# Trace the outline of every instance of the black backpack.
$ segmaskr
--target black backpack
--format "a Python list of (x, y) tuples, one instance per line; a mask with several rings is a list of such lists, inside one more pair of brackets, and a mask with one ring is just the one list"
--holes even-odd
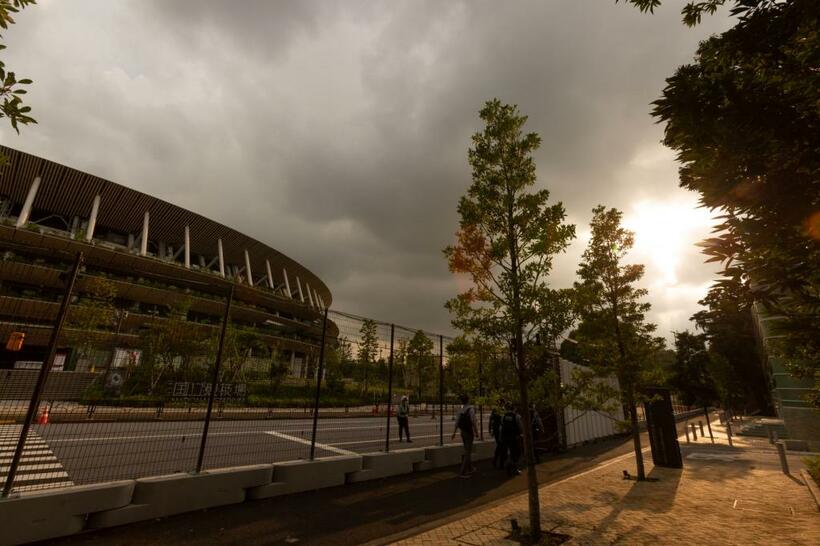
[(502, 440), (511, 441), (515, 439), (520, 435), (520, 431), (518, 423), (518, 418), (516, 413), (511, 411), (507, 411), (502, 418), (501, 429)]
[(473, 408), (470, 406), (465, 406), (460, 413), (458, 419), (457, 424), (457, 428), (462, 431), (472, 433), (473, 431), (472, 420), (470, 417), (470, 410)]

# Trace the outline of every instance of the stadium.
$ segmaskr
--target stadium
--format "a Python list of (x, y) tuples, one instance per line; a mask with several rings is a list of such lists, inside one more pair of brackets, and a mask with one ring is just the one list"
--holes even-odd
[[(213, 338), (219, 331), (230, 286), (234, 286), (231, 319), (234, 326), (253, 333), (266, 350), (266, 361), (282, 362), (288, 376), (305, 377), (321, 336), (322, 312), (333, 302), (329, 289), (317, 275), (276, 249), (220, 223), (160, 199), (37, 156), (0, 146), (8, 161), (0, 172), (0, 284), (0, 369), (32, 369), (41, 366), (64, 287), (64, 278), (78, 251), (83, 251), (84, 263), (72, 303), (87, 299), (93, 303), (101, 282), (105, 284), (111, 312), (103, 324), (79, 320), (67, 324), (59, 343), (54, 370), (84, 374), (120, 367), (139, 359), (147, 328), (182, 314), (182, 325), (177, 331), (199, 332), (202, 337)], [(77, 350), (88, 339), (94, 339), (92, 350)]]

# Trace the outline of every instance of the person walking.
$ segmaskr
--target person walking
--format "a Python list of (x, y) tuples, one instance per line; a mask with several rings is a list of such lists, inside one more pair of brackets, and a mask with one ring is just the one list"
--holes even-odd
[(402, 441), (403, 432), (406, 438), (408, 443), (412, 443), (412, 440), (410, 439), (409, 424), (408, 420), (410, 411), (408, 397), (403, 395), (398, 406), (397, 413), (397, 418), (399, 429), (399, 440)]
[(466, 394), (462, 394), (460, 399), (463, 404), (456, 418), (456, 425), (450, 440), (455, 439), (456, 433), (460, 432), (464, 449), (464, 453), (460, 470), (460, 477), (467, 478), (475, 471), (471, 458), (474, 440), (478, 433), (478, 428), (476, 422), (475, 408), (469, 404), (469, 398)]
[(523, 430), (519, 414), (515, 411), (512, 403), (508, 403), (506, 412), (502, 418), (501, 427), (501, 434), (506, 453), (509, 455), (509, 463), (507, 467), (507, 472), (508, 476), (516, 475), (520, 474), (518, 463), (521, 452), (521, 441)]
[(494, 439), (496, 444), (492, 463), (493, 467), (499, 469), (504, 468), (506, 457), (506, 449), (501, 436), (501, 426), (504, 404), (503, 400), (499, 400), (497, 406), (493, 407), (489, 420), (489, 430), (490, 434)]

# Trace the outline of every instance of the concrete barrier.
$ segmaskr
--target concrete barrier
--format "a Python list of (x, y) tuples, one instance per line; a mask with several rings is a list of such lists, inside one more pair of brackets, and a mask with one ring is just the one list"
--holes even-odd
[(484, 440), (474, 442), (474, 449), (472, 457), (474, 461), (481, 460), (492, 459), (495, 451), (496, 445), (495, 440)]
[(179, 474), (137, 479), (130, 504), (121, 508), (99, 512), (91, 515), (88, 520), (88, 528), (102, 528), (219, 506), (245, 502), (247, 489), (271, 483), (273, 472), (273, 465), (267, 464), (211, 470), (198, 474)]
[(313, 461), (301, 460), (273, 464), (273, 482), (248, 489), (248, 499), (260, 499), (342, 485), (346, 482), (347, 474), (358, 471), (362, 469), (362, 457), (358, 455), (344, 455), (317, 459)]
[(388, 453), (375, 453), (362, 455), (362, 469), (347, 475), (347, 483), (353, 483), (411, 473), (415, 470), (417, 465), (425, 461), (426, 448), (415, 448), (413, 449), (399, 450)]
[(58, 490), (35, 492), (25, 492), (7, 499), (0, 500), (0, 545), (13, 545), (54, 538), (76, 533), (84, 528), (88, 514), (119, 508), (130, 504), (135, 485), (133, 480), (72, 487)]
[(463, 452), (463, 447), (459, 444), (438, 446), (425, 449), (425, 457), (431, 464), (431, 468), (439, 468), (449, 466), (457, 465), (461, 463)]

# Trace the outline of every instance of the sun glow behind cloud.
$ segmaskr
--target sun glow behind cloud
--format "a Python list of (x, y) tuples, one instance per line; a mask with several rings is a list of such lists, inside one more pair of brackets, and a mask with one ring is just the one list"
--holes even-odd
[(673, 287), (679, 285), (679, 272), (683, 259), (691, 259), (694, 244), (708, 234), (713, 222), (711, 216), (705, 209), (697, 207), (694, 199), (683, 198), (666, 201), (646, 200), (635, 203), (630, 211), (625, 214), (624, 226), (635, 232), (635, 243), (632, 255), (640, 262), (647, 264), (647, 279), (651, 288)]

